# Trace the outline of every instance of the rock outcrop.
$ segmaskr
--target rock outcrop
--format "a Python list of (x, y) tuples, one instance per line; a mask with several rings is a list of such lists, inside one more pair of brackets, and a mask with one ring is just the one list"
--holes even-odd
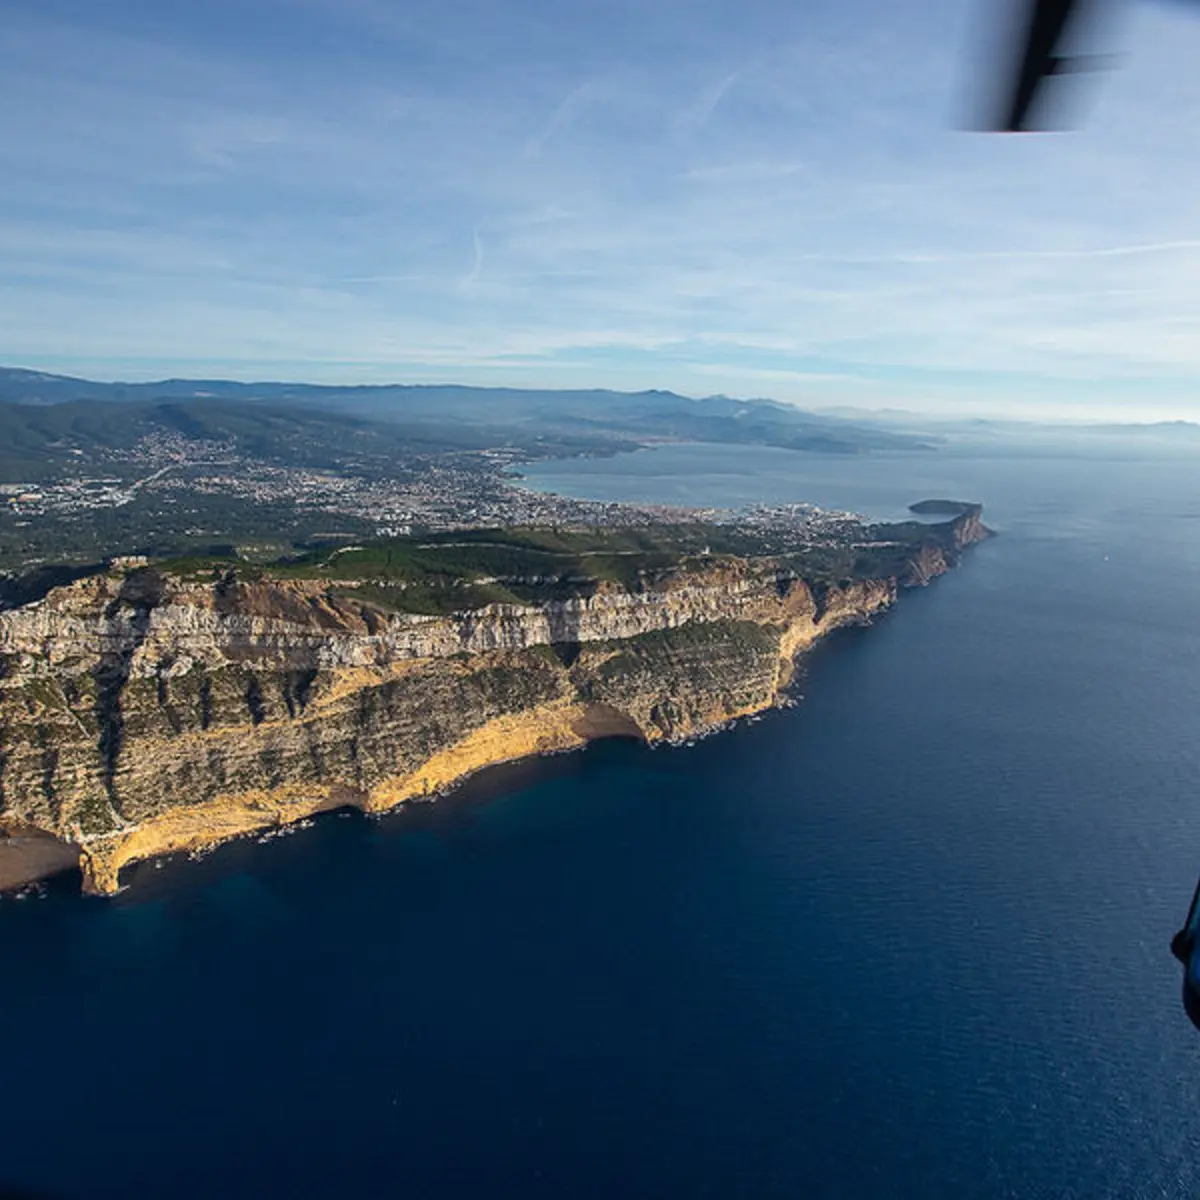
[(320, 579), (239, 580), (235, 570), (212, 582), (188, 582), (152, 565), (88, 576), (0, 616), (0, 888), (46, 873), (77, 857), (86, 891), (116, 891), (122, 864), (167, 852), (195, 849), (347, 804), (375, 812), (437, 792), (490, 763), (577, 746), (599, 736), (630, 735), (650, 741), (682, 738), (780, 702), (796, 656), (834, 627), (867, 620), (893, 603), (898, 586), (924, 583), (951, 565), (964, 545), (986, 535), (975, 509), (943, 527), (949, 534), (914, 545), (900, 574), (814, 585), (769, 559), (734, 559), (667, 571), (636, 589), (599, 582), (590, 594), (434, 616), (391, 612)]

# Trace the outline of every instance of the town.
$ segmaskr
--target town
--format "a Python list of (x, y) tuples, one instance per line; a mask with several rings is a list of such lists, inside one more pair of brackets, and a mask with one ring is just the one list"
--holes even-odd
[(92, 525), (98, 532), (93, 542), (107, 554), (126, 553), (174, 534), (190, 543), (205, 538), (237, 541), (269, 531), (277, 543), (292, 528), (323, 539), (406, 536), (410, 534), (496, 526), (622, 527), (703, 522), (738, 526), (786, 535), (789, 543), (825, 546), (854, 544), (864, 537), (863, 519), (854, 513), (797, 504), (726, 509), (598, 502), (535, 491), (522, 485), (518, 467), (527, 458), (520, 449), (504, 447), (472, 451), (412, 452), (383, 469), (351, 463), (337, 469), (288, 464), (239, 452), (234, 443), (188, 438), (176, 433), (153, 432), (131, 448), (79, 456), (61, 478), (37, 484), (19, 482), (0, 485), (0, 533), (6, 525), (14, 546), (27, 545), (26, 562), (49, 561), (51, 546)]

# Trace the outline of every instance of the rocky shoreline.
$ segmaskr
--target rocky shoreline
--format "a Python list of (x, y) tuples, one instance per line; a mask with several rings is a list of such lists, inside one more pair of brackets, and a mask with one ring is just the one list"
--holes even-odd
[(314, 578), (190, 581), (152, 565), (86, 577), (0, 618), (0, 891), (79, 865), (85, 891), (108, 895), (119, 888), (122, 865), (290, 825), (325, 810), (348, 806), (379, 813), (411, 799), (431, 798), (488, 765), (571, 749), (608, 735), (682, 741), (781, 703), (796, 657), (836, 627), (866, 622), (893, 603), (900, 587), (922, 585), (955, 564), (964, 547), (988, 535), (976, 505), (950, 521), (921, 529), (894, 575), (812, 583), (771, 559), (731, 558), (665, 570), (634, 588), (601, 582), (587, 593), (528, 604), (496, 604), (440, 615), (389, 612)]

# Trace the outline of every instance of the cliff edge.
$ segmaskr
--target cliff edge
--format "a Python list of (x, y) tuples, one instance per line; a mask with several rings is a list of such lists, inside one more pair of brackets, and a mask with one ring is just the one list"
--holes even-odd
[[(155, 564), (117, 567), (53, 589), (44, 598), (0, 614), (0, 889), (79, 863), (85, 891), (113, 893), (123, 864), (169, 852), (193, 850), (347, 804), (372, 812), (436, 793), (484, 766), (620, 734), (654, 741), (683, 738), (779, 703), (798, 655), (836, 626), (864, 622), (892, 604), (900, 587), (924, 584), (954, 564), (964, 547), (988, 535), (976, 505), (942, 525), (871, 526), (831, 575), (828, 556), (687, 553), (604, 559), (622, 568), (581, 573), (579, 556), (569, 570), (472, 575), (452, 606), (413, 602), (431, 594), (428, 576), (408, 574), (348, 579), (346, 563), (380, 563), (380, 557), (343, 558), (336, 578), (329, 562), (250, 571), (231, 564)], [(437, 551), (462, 556), (461, 543), (444, 543)]]

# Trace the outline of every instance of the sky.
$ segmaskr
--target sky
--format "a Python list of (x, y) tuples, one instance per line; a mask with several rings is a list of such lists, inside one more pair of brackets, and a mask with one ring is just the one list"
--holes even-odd
[(1200, 10), (1133, 2), (1109, 12), (1091, 40), (1122, 55), (1123, 66), (1089, 83), (1072, 132), (998, 137), (965, 131), (987, 77), (979, 50), (1005, 9), (982, 0), (180, 0), (0, 0), (0, 362), (111, 380), (179, 376), (671, 389), (693, 395), (767, 396), (808, 406), (893, 407), (973, 415), (1200, 418)]

